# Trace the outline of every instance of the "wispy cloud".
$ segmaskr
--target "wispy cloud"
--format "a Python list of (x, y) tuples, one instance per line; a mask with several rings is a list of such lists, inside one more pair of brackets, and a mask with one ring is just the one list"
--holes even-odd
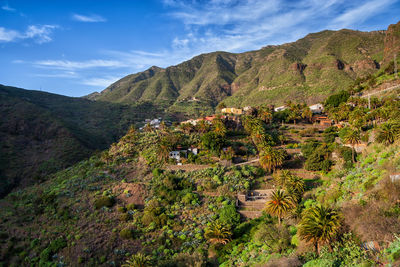
[(46, 43), (52, 41), (52, 36), (53, 30), (59, 27), (55, 25), (30, 25), (25, 32), (21, 32), (14, 30), (0, 27), (0, 42), (11, 42), (23, 40), (30, 39), (39, 44)]
[(120, 61), (114, 60), (110, 60), (97, 59), (93, 60), (80, 61), (58, 60), (41, 60), (33, 62), (33, 65), (37, 67), (42, 67), (51, 69), (72, 70), (88, 69), (95, 68), (116, 68), (127, 67), (126, 63)]
[(107, 76), (109, 77), (101, 78), (90, 78), (82, 80), (81, 83), (85, 85), (97, 87), (104, 88), (108, 87), (110, 85), (121, 78), (122, 77), (116, 76)]
[(77, 14), (73, 14), (72, 17), (73, 20), (81, 22), (91, 22), (89, 23), (98, 22), (106, 22), (106, 19), (99, 15), (87, 15)]
[[(98, 57), (84, 60), (52, 59), (39, 60), (31, 62), (15, 62), (33, 65), (38, 70), (44, 70), (42, 75), (49, 77), (69, 78), (78, 83), (99, 88), (105, 88), (113, 82), (127, 74), (142, 71), (153, 65), (164, 67), (177, 64), (198, 54), (220, 50), (232, 52), (239, 52), (257, 49), (270, 44), (278, 44), (294, 41), (309, 33), (327, 29), (337, 30), (346, 27), (354, 28), (361, 23), (370, 19), (388, 9), (397, 0), (356, 0), (352, 1), (340, 0), (300, 0), (296, 1), (290, 0), (163, 0), (168, 16), (183, 26), (184, 34), (171, 35), (170, 45), (160, 50), (146, 51), (135, 50), (127, 51), (118, 51), (112, 50), (100, 51)], [(29, 29), (23, 34), (11, 29), (0, 28), (0, 42), (7, 42), (16, 40), (22, 36), (41, 36), (37, 29)], [(91, 15), (73, 14), (71, 18), (76, 21), (87, 22), (103, 22), (107, 20), (99, 15)], [(48, 28), (50, 33), (43, 30), (41, 40), (47, 41), (51, 40), (50, 35), (52, 28)], [(44, 37), (49, 36), (49, 40)]]
[(356, 22), (366, 21), (397, 1), (395, 0), (356, 0), (352, 1), (336, 0), (319, 1), (315, 0), (301, 0), (297, 1), (281, 0), (210, 0), (206, 1), (194, 0), (164, 0), (164, 4), (170, 9), (169, 16), (183, 23), (186, 27), (186, 35), (175, 36), (172, 41), (171, 46), (177, 50), (182, 49), (194, 52), (194, 54), (219, 50), (238, 52), (259, 48), (268, 44), (279, 44), (296, 40), (311, 32), (315, 32), (326, 29), (337, 29), (355, 26)]
[(17, 9), (10, 7), (7, 3), (1, 6), (2, 11), (3, 10), (11, 12), (15, 12), (16, 10)]
[(368, 1), (361, 5), (355, 5), (354, 7), (350, 8), (343, 13), (334, 20), (332, 25), (337, 28), (349, 27), (357, 23), (363, 22), (373, 16), (373, 15), (378, 13), (395, 2), (396, 1), (390, 0), (374, 0), (372, 1)]
[(2, 27), (0, 27), (0, 42), (9, 42), (13, 41), (18, 38), (19, 34), (20, 35), (17, 31), (11, 30), (6, 29)]

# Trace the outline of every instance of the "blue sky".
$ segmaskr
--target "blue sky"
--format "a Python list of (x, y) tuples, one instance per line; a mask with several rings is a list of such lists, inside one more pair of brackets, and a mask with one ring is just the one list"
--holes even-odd
[(328, 29), (335, 30), (345, 28), (365, 31), (386, 29), (389, 24), (396, 23), (400, 20), (400, 1), (390, 0), (327, 0), (323, 1), (313, 0), (122, 0), (78, 0), (61, 1), (0, 0), (0, 84), (46, 91), (71, 96), (81, 96), (104, 89), (110, 84), (126, 75), (144, 70), (153, 65), (164, 67), (177, 64), (201, 53), (216, 51), (240, 52), (257, 49), (267, 45), (294, 41), (310, 33)]

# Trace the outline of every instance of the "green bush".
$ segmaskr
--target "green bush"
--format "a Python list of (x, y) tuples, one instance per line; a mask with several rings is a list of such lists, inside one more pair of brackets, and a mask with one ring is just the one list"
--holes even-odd
[(61, 249), (67, 246), (67, 242), (64, 238), (60, 237), (52, 241), (48, 246), (48, 247), (43, 250), (40, 255), (40, 261), (43, 263), (48, 261), (51, 260), (51, 256), (56, 253)]
[(233, 228), (237, 226), (240, 222), (240, 214), (236, 211), (236, 207), (233, 205), (228, 205), (226, 206), (225, 206), (219, 210), (219, 221), (225, 225), (227, 225)]
[(134, 231), (130, 228), (125, 228), (121, 230), (120, 233), (120, 237), (124, 239), (133, 239), (134, 235)]
[(269, 223), (261, 223), (257, 228), (257, 229), (254, 233), (254, 240), (260, 244), (264, 245), (270, 252), (276, 252), (281, 253), (290, 247), (292, 238), (288, 230), (285, 226), (281, 225), (276, 225)]
[(121, 221), (125, 222), (129, 221), (132, 217), (129, 213), (124, 213), (122, 214), (121, 214), (119, 218), (120, 218)]
[(103, 207), (112, 207), (115, 203), (115, 199), (113, 197), (107, 196), (101, 196), (101, 197), (97, 199), (94, 201), (94, 205), (96, 209), (99, 209)]
[(338, 93), (330, 96), (325, 100), (324, 106), (329, 107), (337, 107), (342, 103), (348, 102), (347, 101), (350, 96), (349, 92), (343, 90)]
[(127, 208), (123, 206), (118, 206), (117, 209), (117, 211), (121, 213), (125, 213), (127, 210)]
[(340, 151), (340, 156), (344, 159), (345, 163), (344, 164), (344, 168), (349, 169), (353, 167), (352, 156), (352, 149), (344, 146), (340, 148), (339, 153)]
[(133, 203), (131, 203), (127, 205), (126, 208), (127, 210), (132, 211), (136, 209), (135, 204)]

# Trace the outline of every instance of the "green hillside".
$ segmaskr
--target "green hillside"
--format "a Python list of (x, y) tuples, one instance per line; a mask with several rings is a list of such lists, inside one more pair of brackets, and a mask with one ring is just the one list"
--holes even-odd
[[(240, 266), (340, 267), (355, 266), (399, 266), (400, 262), (400, 180), (392, 177), (400, 172), (400, 103), (397, 89), (371, 98), (371, 107), (365, 97), (350, 97), (347, 90), (327, 98), (325, 104), (329, 116), (338, 122), (337, 126), (325, 127), (311, 122), (304, 114), (308, 109), (307, 105), (293, 102), (286, 111), (276, 112), (264, 106), (256, 109), (251, 115), (240, 116), (238, 125), (231, 119), (216, 119), (210, 124), (185, 124), (141, 131), (130, 128), (124, 136), (106, 150), (63, 170), (48, 176), (46, 180), (13, 192), (0, 201), (0, 266)], [(182, 157), (180, 165), (169, 157), (169, 152), (188, 147), (199, 147), (201, 152)], [(381, 78), (388, 85), (400, 82), (391, 71), (370, 79)]]
[(48, 174), (73, 164), (92, 154), (95, 150), (107, 148), (110, 144), (120, 138), (130, 125), (156, 113), (151, 104), (146, 103), (136, 106), (96, 102), (85, 99), (68, 97), (37, 91), (26, 90), (13, 87), (9, 87), (0, 85), (0, 110), (2, 115), (0, 119), (0, 197), (19, 184), (25, 185), (33, 181), (38, 181)]
[(361, 78), (375, 72), (380, 66), (383, 58), (385, 31), (364, 32), (348, 30), (326, 31), (310, 34), (296, 42), (275, 46), (268, 46), (256, 51), (237, 54), (218, 52), (200, 55), (180, 64), (163, 69), (154, 67), (140, 73), (129, 75), (111, 85), (100, 94), (91, 96), (97, 100), (129, 104), (149, 101), (168, 110), (166, 111), (196, 115), (204, 113), (211, 113), (218, 103), (223, 100), (228, 105), (240, 106), (251, 105), (257, 105), (268, 102), (278, 105), (290, 99), (314, 103), (323, 99), (326, 95), (346, 88), (353, 83), (356, 78)]

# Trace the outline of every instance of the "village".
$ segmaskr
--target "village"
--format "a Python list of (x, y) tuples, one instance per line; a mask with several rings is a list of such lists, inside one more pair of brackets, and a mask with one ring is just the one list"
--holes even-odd
[[(255, 107), (247, 106), (242, 108), (226, 107), (219, 110), (218, 114), (216, 114), (199, 118), (186, 120), (179, 123), (180, 126), (191, 125), (195, 127), (201, 124), (206, 124), (211, 125), (213, 121), (217, 119), (222, 120), (227, 124), (234, 124), (237, 128), (241, 127), (241, 116), (252, 115), (257, 111)], [(319, 103), (313, 105), (307, 106), (312, 114), (311, 118), (307, 121), (296, 125), (291, 125), (291, 127), (300, 128), (315, 128), (321, 130), (323, 130), (331, 126), (335, 126), (339, 128), (343, 128), (343, 124), (335, 124), (333, 120), (328, 117), (324, 110), (323, 104)], [(192, 146), (190, 147), (186, 147), (178, 146), (176, 150), (169, 152), (169, 158), (175, 160), (177, 165), (182, 166), (182, 160), (187, 159), (190, 154), (198, 155), (200, 148)], [(161, 117), (153, 119), (146, 119), (143, 126), (138, 129), (142, 131), (147, 128), (160, 129), (160, 127), (170, 126), (173, 124), (169, 121), (164, 121)], [(273, 112), (282, 112), (287, 110), (288, 106), (281, 106), (277, 107), (271, 106), (268, 108)], [(362, 151), (362, 145), (356, 148), (358, 152)], [(285, 124), (283, 119), (280, 125), (284, 126)], [(225, 146), (223, 150), (227, 149)], [(239, 162), (242, 164), (246, 162)]]

